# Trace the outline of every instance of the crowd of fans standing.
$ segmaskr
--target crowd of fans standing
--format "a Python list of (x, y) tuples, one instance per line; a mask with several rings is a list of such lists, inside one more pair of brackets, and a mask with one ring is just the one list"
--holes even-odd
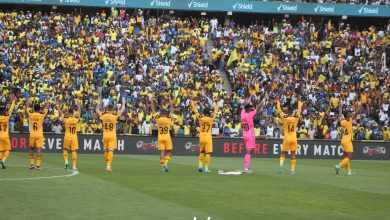
[[(242, 26), (233, 22), (222, 26), (217, 18), (177, 18), (167, 15), (156, 17), (146, 14), (142, 10), (126, 11), (122, 9), (113, 9), (109, 14), (104, 11), (94, 14), (73, 14), (30, 12), (0, 11), (0, 101), (6, 106), (9, 93), (15, 93), (18, 98), (17, 107), (11, 118), (11, 131), (28, 132), (28, 121), (25, 114), (25, 99), (31, 97), (33, 102), (43, 102), (47, 94), (51, 103), (49, 114), (44, 123), (44, 131), (62, 133), (63, 127), (53, 103), (60, 101), (64, 110), (74, 107), (76, 100), (82, 101), (81, 121), (78, 128), (79, 133), (100, 133), (102, 128), (94, 110), (98, 97), (102, 97), (103, 108), (112, 102), (119, 109), (121, 99), (126, 98), (126, 111), (119, 119), (118, 131), (122, 134), (151, 134), (156, 129), (150, 108), (151, 97), (156, 95), (159, 107), (168, 108), (168, 95), (170, 90), (175, 99), (174, 122), (172, 126), (174, 135), (197, 135), (197, 124), (188, 101), (197, 97), (205, 105), (210, 105), (220, 96), (220, 111), (213, 129), (215, 135), (228, 136), (240, 136), (241, 128), (238, 113), (249, 97), (255, 104), (262, 99), (267, 100), (256, 118), (256, 135), (271, 138), (282, 137), (280, 123), (276, 113), (275, 96), (281, 95), (284, 102), (295, 93), (301, 95), (305, 101), (301, 126), (296, 130), (300, 138), (339, 139), (340, 134), (336, 109), (341, 102), (353, 110), (362, 107), (355, 121), (355, 139), (389, 139), (388, 119), (389, 109), (389, 72), (383, 64), (384, 47), (389, 41), (389, 30), (375, 27), (365, 30), (356, 30), (343, 23), (337, 30), (331, 22), (322, 24), (306, 21), (303, 17), (301, 22), (292, 25), (288, 20), (273, 21), (267, 25), (257, 24)], [(226, 71), (233, 88), (232, 95), (225, 91), (220, 73)], [(215, 47), (211, 53), (206, 52), (207, 40), (213, 40)], [(227, 66), (234, 50), (238, 56)], [(291, 98), (290, 103), (295, 105), (296, 99)]]

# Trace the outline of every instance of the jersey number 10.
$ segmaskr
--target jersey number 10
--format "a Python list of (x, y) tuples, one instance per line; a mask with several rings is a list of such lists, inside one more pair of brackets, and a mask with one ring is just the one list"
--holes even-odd
[(76, 132), (76, 127), (69, 127), (69, 131), (71, 134), (75, 134)]

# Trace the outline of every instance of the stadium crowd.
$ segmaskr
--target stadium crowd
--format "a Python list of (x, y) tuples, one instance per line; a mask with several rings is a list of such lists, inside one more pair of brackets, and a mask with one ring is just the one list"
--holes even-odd
[[(347, 24), (341, 26), (339, 31), (330, 23), (322, 24), (303, 21), (294, 25), (285, 20), (268, 25), (255, 25), (243, 27), (232, 22), (225, 26), (220, 25), (217, 19), (195, 18), (175, 18), (171, 16), (152, 17), (139, 10), (128, 12), (122, 9), (114, 9), (109, 13), (103, 12), (85, 15), (56, 13), (8, 12), (0, 11), (0, 65), (1, 101), (3, 105), (8, 104), (8, 94), (15, 93), (18, 98), (17, 106), (11, 118), (11, 131), (28, 132), (29, 126), (25, 111), (25, 99), (31, 97), (32, 101), (42, 103), (49, 95), (49, 114), (44, 123), (44, 132), (62, 133), (63, 127), (54, 103), (61, 102), (63, 110), (74, 107), (77, 99), (82, 102), (81, 120), (77, 130), (81, 133), (100, 133), (102, 128), (94, 108), (99, 97), (103, 97), (102, 102), (103, 108), (110, 103), (119, 108), (122, 98), (126, 98), (126, 110), (119, 120), (118, 131), (122, 134), (152, 134), (156, 129), (150, 108), (150, 99), (155, 96), (160, 107), (168, 108), (168, 95), (170, 90), (175, 98), (173, 133), (177, 135), (196, 135), (196, 121), (190, 107), (190, 99), (198, 98), (204, 107), (220, 97), (220, 112), (213, 129), (215, 135), (236, 136), (242, 132), (238, 112), (251, 94), (253, 103), (265, 98), (267, 104), (263, 106), (257, 118), (255, 130), (257, 136), (263, 135), (272, 138), (282, 137), (276, 112), (275, 97), (281, 94), (284, 101), (294, 93), (302, 95), (305, 101), (302, 124), (297, 131), (300, 138), (339, 139), (337, 108), (341, 100), (352, 109), (362, 106), (355, 122), (355, 139), (389, 139), (389, 74), (382, 62), (383, 46), (389, 42), (388, 30), (378, 30), (374, 27), (363, 31), (354, 30)], [(235, 91), (230, 95), (224, 88), (219, 72), (226, 70)], [(210, 55), (206, 52), (207, 39), (213, 39), (216, 47)], [(296, 98), (291, 98), (291, 104), (296, 104)]]
[[(366, 30), (354, 30), (347, 24), (341, 23), (338, 30), (330, 21), (324, 24), (313, 23), (303, 18), (294, 26), (287, 19), (280, 22), (275, 22), (271, 25), (255, 24), (249, 27), (241, 27), (232, 23), (228, 26), (216, 29), (213, 34), (217, 47), (213, 53), (230, 53), (230, 62), (215, 63), (221, 69), (226, 68), (234, 89), (233, 97), (248, 93), (252, 95), (263, 93), (270, 98), (266, 106), (261, 113), (263, 119), (260, 123), (260, 127), (267, 136), (274, 137), (280, 121), (279, 119), (273, 120), (275, 113), (275, 97), (281, 94), (282, 90), (293, 91), (302, 95), (305, 101), (303, 112), (303, 120), (297, 132), (301, 138), (336, 139), (340, 138), (340, 129), (338, 125), (338, 107), (341, 101), (351, 110), (360, 110), (355, 121), (355, 139), (388, 139), (389, 107), (389, 73), (385, 63), (385, 52), (384, 48), (389, 42), (389, 30), (378, 30), (373, 26)], [(290, 104), (296, 104), (296, 99), (292, 99)], [(284, 101), (288, 97), (283, 95)]]

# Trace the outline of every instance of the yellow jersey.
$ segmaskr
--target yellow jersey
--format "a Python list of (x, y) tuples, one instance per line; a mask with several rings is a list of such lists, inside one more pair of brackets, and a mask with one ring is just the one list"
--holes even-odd
[(169, 130), (171, 123), (171, 117), (159, 117), (159, 115), (158, 113), (154, 113), (153, 116), (157, 124), (158, 130), (158, 139), (162, 139), (166, 140), (171, 138), (169, 131), (170, 129)]
[(77, 138), (77, 127), (79, 123), (80, 118), (74, 117), (75, 116), (70, 117), (63, 115), (62, 117), (64, 122), (65, 128), (65, 139), (70, 139)]
[(282, 115), (284, 116), (281, 116), (283, 125), (283, 129), (285, 138), (289, 137), (292, 138), (296, 138), (296, 128), (298, 124), (299, 120), (299, 117), (290, 116), (286, 115)]
[(342, 128), (343, 134), (342, 140), (348, 140), (352, 141), (352, 120), (351, 118), (348, 120), (342, 119), (340, 122)]
[(104, 112), (100, 112), (99, 115), (102, 121), (103, 125), (103, 137), (108, 136), (116, 136), (116, 131), (117, 119), (121, 116), (116, 112), (110, 113)]
[(43, 113), (35, 112), (33, 112), (31, 108), (27, 108), (27, 112), (30, 124), (30, 137), (43, 137), (43, 123), (44, 119), (48, 112), (48, 110), (46, 109), (44, 109)]
[(212, 126), (215, 118), (218, 112), (219, 108), (219, 100), (216, 104), (215, 102), (215, 107), (214, 111), (210, 117), (204, 116), (201, 115), (198, 111), (194, 103), (192, 102), (191, 101), (191, 105), (193, 109), (195, 112), (195, 116), (198, 120), (199, 122), (199, 137), (203, 139), (204, 138), (212, 138)]
[(288, 115), (283, 113), (281, 109), (280, 103), (278, 100), (277, 104), (277, 108), (278, 112), (283, 124), (283, 130), (285, 138), (297, 138), (296, 132), (296, 128), (299, 122), (302, 106), (303, 103), (299, 101), (298, 104), (298, 111), (296, 116), (288, 116)]
[(15, 103), (15, 101), (12, 101), (12, 103), (8, 112), (6, 115), (0, 115), (0, 137), (6, 138), (9, 137), (9, 119), (11, 114), (12, 114)]
[(209, 117), (201, 116), (198, 112), (196, 115), (197, 119), (198, 117), (199, 122), (200, 132), (199, 136), (203, 138), (211, 138), (212, 136), (212, 125), (214, 121), (215, 117), (213, 114), (211, 117)]

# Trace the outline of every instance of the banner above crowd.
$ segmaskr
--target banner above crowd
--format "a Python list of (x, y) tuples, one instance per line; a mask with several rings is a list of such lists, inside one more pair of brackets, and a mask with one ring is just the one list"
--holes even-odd
[(100, 1), (92, 0), (0, 0), (0, 3), (27, 4), (57, 5), (70, 6), (108, 7), (138, 8), (151, 9), (178, 10), (186, 10), (208, 12), (206, 11), (225, 12), (238, 12), (261, 13), (286, 14), (322, 15), (335, 16), (354, 16), (377, 17), (390, 17), (390, 6), (364, 5), (340, 4), (307, 3), (287, 2), (269, 2), (250, 0), (98, 0)]

